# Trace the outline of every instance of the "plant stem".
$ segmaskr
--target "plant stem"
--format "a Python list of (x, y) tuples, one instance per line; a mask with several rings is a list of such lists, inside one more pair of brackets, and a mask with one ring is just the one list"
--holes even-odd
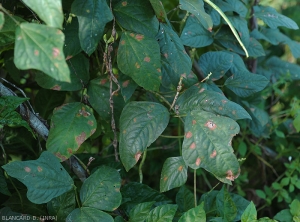
[(20, 22), (15, 19), (2, 5), (0, 2), (0, 11), (2, 11), (7, 15), (18, 25), (20, 25)]
[(194, 202), (195, 208), (197, 205), (197, 201), (196, 186), (196, 169), (194, 169)]
[[(178, 143), (180, 156), (182, 156), (182, 142), (181, 138), (182, 138), (185, 136), (178, 138)], [(181, 133), (181, 121), (178, 121), (178, 131), (177, 129), (179, 136)]]
[(177, 139), (184, 138), (184, 136), (182, 135), (178, 136), (164, 135), (160, 135), (160, 137), (167, 138), (177, 138), (175, 139), (179, 138)]
[(142, 168), (146, 158), (147, 150), (148, 149), (146, 149), (143, 154), (143, 156), (141, 162), (139, 166), (139, 173), (140, 183), (142, 183), (143, 179), (143, 177)]

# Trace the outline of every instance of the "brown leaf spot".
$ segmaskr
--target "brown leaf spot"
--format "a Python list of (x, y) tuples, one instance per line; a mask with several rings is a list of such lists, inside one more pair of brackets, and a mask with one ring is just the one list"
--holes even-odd
[(218, 126), (216, 124), (211, 121), (207, 121), (205, 125), (207, 127), (211, 130), (213, 130)]
[(85, 107), (81, 107), (81, 108), (78, 112), (77, 116), (81, 116), (82, 114), (82, 116), (87, 117), (91, 115), (90, 113), (85, 110)]
[(226, 179), (228, 179), (232, 181), (234, 181), (235, 178), (231, 170), (228, 170), (226, 174)]
[(136, 122), (136, 118), (134, 118), (133, 121)]
[(94, 124), (94, 122), (90, 120), (88, 122), (89, 125), (93, 126)]
[(217, 153), (215, 149), (210, 156), (212, 158), (216, 157)]
[(127, 6), (127, 1), (123, 1), (122, 4), (122, 6), (125, 6), (123, 7)]
[(55, 156), (59, 158), (59, 159), (63, 161), (67, 160), (66, 156), (61, 155), (60, 152), (56, 152), (58, 153), (55, 153)]
[(92, 129), (90, 133), (90, 136), (94, 134), (96, 130), (96, 128), (94, 129)]
[(164, 57), (167, 58), (168, 58), (168, 54), (166, 53), (164, 53)]
[(82, 132), (81, 134), (76, 137), (75, 138), (76, 142), (78, 146), (78, 147), (86, 140), (86, 136), (85, 132)]
[(220, 105), (219, 110), (223, 110), (223, 106), (222, 108)]
[(24, 167), (24, 169), (27, 173), (31, 172), (31, 168), (27, 167)]
[(178, 169), (178, 171), (182, 171), (183, 170), (183, 166), (179, 166)]
[(85, 11), (88, 13), (90, 13), (90, 10), (88, 9)]
[(72, 55), (68, 55), (66, 58), (66, 60), (68, 60), (72, 58), (73, 56)]
[(58, 48), (54, 47), (52, 50), (52, 54), (55, 59), (60, 53), (60, 50)]
[(38, 50), (34, 50), (34, 55), (37, 56), (39, 55), (39, 51)]
[(37, 168), (38, 172), (41, 172), (43, 170), (42, 167), (38, 166)]
[(61, 90), (61, 86), (57, 85), (54, 86), (50, 89), (54, 90), (59, 91)]
[(160, 74), (161, 73), (161, 69), (159, 68), (157, 68), (157, 70)]
[(196, 147), (196, 145), (194, 141), (190, 146), (189, 148), (191, 149), (195, 149)]
[(125, 131), (124, 129), (122, 133), (125, 134), (126, 133), (126, 129)]
[(125, 40), (122, 40), (121, 43), (121, 45), (124, 45), (125, 44)]
[(72, 152), (74, 151), (70, 148), (67, 148), (67, 152), (70, 154), (74, 153)]
[(236, 115), (236, 111), (234, 109), (232, 112), (233, 115)]
[(188, 131), (185, 136), (187, 138), (191, 138), (192, 137), (192, 133), (189, 131)]
[(167, 181), (168, 177), (166, 176), (162, 179), (165, 181)]
[(123, 82), (122, 85), (123, 87), (127, 87), (130, 81), (131, 80), (127, 80)]
[(198, 157), (196, 160), (195, 164), (197, 165), (195, 166), (199, 166), (201, 162), (201, 159)]
[(202, 87), (199, 91), (199, 93), (201, 93), (206, 90), (203, 88)]
[(137, 61), (135, 64), (135, 66), (138, 70), (140, 67), (140, 66)]
[(150, 57), (145, 57), (144, 60), (146, 62), (150, 62)]
[(107, 81), (107, 79), (102, 79), (100, 82), (101, 85), (104, 85)]
[(223, 105), (224, 104), (228, 102), (227, 100), (222, 100)]
[(141, 157), (142, 153), (143, 152), (139, 151), (135, 154), (135, 159), (137, 163), (140, 157)]
[(209, 27), (208, 30), (210, 32), (212, 32), (212, 27)]
[(196, 120), (192, 120), (192, 125), (195, 125), (196, 124)]
[(135, 38), (139, 41), (140, 41), (144, 39), (144, 35), (138, 34), (137, 34)]

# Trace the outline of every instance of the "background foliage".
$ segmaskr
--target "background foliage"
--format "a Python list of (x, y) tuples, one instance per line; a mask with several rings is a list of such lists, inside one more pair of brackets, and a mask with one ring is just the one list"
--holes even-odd
[(141, 1), (137, 0), (42, 0), (1, 0), (0, 11), (0, 145), (2, 154), (0, 174), (1, 220), (14, 220), (26, 214), (31, 221), (41, 217), (63, 221), (287, 221), (300, 221), (300, 181), (299, 134), (300, 128), (299, 67), (296, 62), (300, 55), (299, 33), (298, 29), (300, 4), (296, 1), (218, 0)]

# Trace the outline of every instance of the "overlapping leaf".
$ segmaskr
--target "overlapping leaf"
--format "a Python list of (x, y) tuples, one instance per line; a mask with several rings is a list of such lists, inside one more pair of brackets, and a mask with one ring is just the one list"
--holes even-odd
[(275, 9), (269, 6), (254, 6), (254, 15), (258, 18), (264, 21), (270, 28), (274, 29), (278, 27), (279, 26), (283, 26), (292, 29), (297, 29), (299, 28), (297, 24), (291, 19), (283, 15), (278, 13)]
[(48, 151), (53, 153), (62, 161), (67, 159), (74, 153), (78, 150), (81, 144), (95, 132), (97, 125), (96, 119), (94, 117), (92, 108), (78, 102), (73, 103), (65, 104), (59, 107), (54, 110), (53, 115), (51, 119), (51, 126), (48, 139), (46, 144)]
[(181, 212), (185, 212), (194, 207), (194, 196), (192, 192), (185, 186), (183, 186), (185, 185), (181, 186), (177, 194), (176, 195), (176, 203), (178, 206), (178, 210)]
[(119, 145), (120, 155), (121, 159), (124, 166), (127, 171), (133, 167), (137, 162), (146, 148), (152, 144), (158, 137), (163, 131), (166, 127), (169, 121), (169, 113), (167, 109), (160, 104), (151, 102), (129, 102), (124, 108), (121, 115), (120, 120), (120, 147)]
[(157, 34), (159, 23), (157, 19), (152, 10), (148, 10), (152, 7), (149, 1), (131, 0), (121, 1), (115, 5), (114, 10), (114, 14), (119, 24), (125, 29), (133, 32), (142, 34), (149, 37), (153, 37)]
[(180, 114), (185, 114), (193, 110), (202, 110), (215, 113), (223, 116), (227, 116), (233, 119), (242, 119), (246, 118), (251, 119), (248, 113), (239, 105), (227, 99), (224, 95), (214, 91), (209, 90), (206, 84), (196, 84), (188, 89), (181, 95), (179, 97), (177, 101), (177, 105), (179, 106), (179, 110)]
[(180, 77), (183, 76), (185, 77), (190, 73), (192, 65), (190, 57), (187, 54), (182, 43), (180, 38), (178, 36), (169, 25), (160, 22), (160, 29), (156, 37), (159, 43), (162, 56), (162, 84), (167, 88), (170, 84), (176, 88), (178, 84)]
[(213, 26), (213, 23), (211, 18), (210, 15), (207, 14), (204, 9), (204, 4), (203, 0), (180, 0), (179, 2), (181, 10), (185, 10), (195, 15), (196, 17), (200, 22), (206, 30), (211, 31)]
[(159, 46), (157, 42), (154, 38), (150, 38), (146, 36), (139, 34), (124, 32), (120, 40), (120, 44), (118, 50), (117, 60), (119, 68), (123, 73), (129, 76), (139, 85), (143, 87), (148, 90), (153, 90), (158, 91), (161, 81), (161, 73), (160, 54), (160, 50)]
[(161, 173), (160, 184), (160, 192), (164, 192), (174, 188), (182, 186), (186, 182), (187, 178), (187, 167), (182, 157), (170, 157), (169, 159), (168, 157), (164, 163), (163, 168)]
[(257, 212), (254, 204), (251, 200), (251, 202), (246, 209), (243, 214), (241, 218), (242, 221), (245, 222), (249, 222), (256, 221), (257, 219)]
[(46, 203), (52, 199), (59, 196), (64, 193), (72, 189), (74, 185), (72, 179), (67, 172), (59, 162), (57, 158), (52, 154), (50, 152), (44, 151), (41, 155), (38, 160), (22, 161), (17, 161), (11, 162), (1, 167), (9, 174), (9, 175), (17, 179), (26, 185), (27, 189), (27, 196), (30, 201), (37, 204)]
[(227, 16), (230, 21), (234, 27), (238, 32), (241, 39), (243, 43), (246, 47), (249, 45), (250, 37), (248, 26), (246, 19), (242, 17), (238, 16)]
[(70, 213), (66, 219), (67, 222), (80, 222), (93, 221), (97, 221), (114, 222), (114, 219), (108, 214), (102, 211), (95, 208), (89, 207), (79, 207), (81, 208), (77, 208)]
[(158, 206), (151, 210), (146, 220), (146, 222), (158, 222), (162, 221), (167, 222), (171, 222), (173, 219), (177, 209), (177, 205), (168, 204), (164, 205)]
[(150, 202), (146, 202), (138, 204), (130, 211), (129, 218), (129, 222), (144, 222), (148, 215), (150, 211), (152, 206), (155, 202), (156, 201), (152, 201)]
[(42, 0), (44, 1), (36, 0), (23, 0), (24, 3), (30, 8), (49, 26), (56, 28), (62, 29), (62, 25), (64, 18), (63, 12), (62, 9), (62, 0)]
[(224, 185), (221, 190), (218, 193), (216, 197), (216, 206), (219, 213), (225, 221), (235, 221), (234, 218), (236, 217), (237, 213), (237, 208), (234, 201), (233, 201), (228, 192), (227, 189), (226, 190)]
[(63, 31), (65, 35), (65, 42), (63, 50), (64, 48), (64, 53), (67, 60), (71, 58), (76, 55), (82, 51), (80, 44), (79, 35), (78, 37), (79, 28), (78, 19), (76, 18), (72, 18), (72, 22), (69, 24), (68, 22), (65, 26)]
[(8, 17), (10, 16), (5, 15), (4, 18), (5, 22), (0, 30), (0, 46), (6, 46), (14, 43), (15, 39), (15, 30), (17, 26), (17, 25), (14, 20), (11, 19), (13, 18), (20, 22), (24, 21), (24, 20), (16, 16)]
[(168, 20), (167, 15), (165, 11), (164, 7), (161, 1), (159, 0), (150, 0), (150, 2), (152, 6), (152, 7), (155, 12), (157, 19), (161, 22), (166, 22)]
[(285, 76), (294, 80), (299, 80), (300, 78), (300, 66), (299, 66), (295, 64), (284, 61), (277, 57), (274, 56), (267, 60), (266, 64), (269, 68), (275, 75), (276, 77)]
[(239, 125), (230, 118), (216, 115), (205, 111), (196, 110), (188, 114), (185, 120), (185, 136), (182, 149), (182, 155), (187, 165), (194, 169), (203, 168), (213, 174), (216, 178), (225, 183), (231, 184), (231, 182), (238, 177), (240, 171), (238, 162), (231, 146), (232, 137), (239, 132)]
[(79, 37), (81, 48), (90, 56), (95, 50), (99, 42), (102, 38), (103, 32), (106, 24), (114, 18), (111, 11), (107, 4), (107, 0), (75, 0), (72, 5), (72, 10), (71, 8), (72, 13), (78, 17), (79, 27)]
[[(222, 0), (213, 0), (212, 2), (218, 6), (224, 13), (228, 11), (234, 11), (234, 8), (228, 3)], [(220, 24), (221, 17), (219, 13), (220, 12), (218, 12), (210, 6), (207, 6), (212, 10), (209, 12), (212, 19), (214, 25), (217, 26)]]
[(206, 214), (203, 208), (204, 202), (201, 203), (201, 204), (196, 207), (195, 207), (191, 209), (186, 212), (180, 217), (179, 222), (196, 221), (206, 221)]
[(245, 18), (247, 16), (248, 10), (244, 3), (240, 0), (226, 0), (227, 3), (231, 6), (233, 11), (239, 14), (240, 16)]
[(21, 23), (19, 27), (17, 27), (16, 32), (16, 40), (14, 52), (14, 62), (17, 68), (24, 70), (25, 69), (36, 69), (41, 71), (53, 78), (59, 81), (70, 82), (70, 71), (66, 63), (62, 48), (64, 43), (64, 36), (62, 32), (54, 28), (43, 25), (31, 23)]
[(128, 76), (121, 73), (119, 73), (119, 79), (118, 79), (120, 84), (121, 92), (122, 95), (125, 102), (129, 100), (132, 95), (137, 87), (137, 84)]

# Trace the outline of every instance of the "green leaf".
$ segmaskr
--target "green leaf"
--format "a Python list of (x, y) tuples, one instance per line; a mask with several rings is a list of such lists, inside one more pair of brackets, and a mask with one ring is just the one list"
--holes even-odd
[(121, 115), (120, 120), (120, 134), (119, 145), (120, 157), (123, 164), (126, 170), (127, 171), (133, 167), (138, 161), (145, 149), (153, 143), (164, 130), (167, 126), (169, 121), (169, 113), (167, 109), (160, 104), (151, 102), (129, 102), (124, 108)]
[(227, 3), (231, 6), (233, 11), (240, 15), (240, 16), (245, 18), (246, 17), (248, 12), (248, 8), (245, 5), (241, 0), (226, 0)]
[(48, 26), (56, 28), (62, 29), (62, 25), (64, 18), (63, 12), (62, 9), (62, 0), (43, 0), (42, 2), (38, 0), (23, 0), (23, 2), (37, 14)]
[(9, 190), (8, 189), (5, 177), (3, 173), (3, 171), (0, 167), (0, 193), (5, 194), (3, 195), (11, 196), (11, 194)]
[(227, 16), (230, 21), (236, 30), (237, 30), (240, 37), (242, 41), (246, 47), (249, 45), (250, 37), (247, 21), (245, 18), (238, 16)]
[(129, 216), (129, 222), (144, 222), (148, 215), (150, 211), (152, 206), (155, 202), (156, 201), (152, 201), (150, 202), (146, 202), (138, 204), (133, 208), (131, 210)]
[(120, 193), (121, 179), (119, 173), (114, 169), (104, 165), (102, 165), (89, 177), (85, 180), (81, 188), (80, 193), (80, 197), (83, 207), (91, 207), (96, 209), (108, 211), (112, 211), (119, 207), (122, 198)]
[(79, 28), (78, 19), (76, 18), (72, 18), (72, 22), (66, 24), (63, 31), (65, 36), (65, 41), (64, 48), (63, 48), (65, 56), (67, 60), (78, 54), (82, 51), (80, 44), (79, 35), (78, 37)]
[[(212, 2), (220, 8), (224, 13), (230, 11), (234, 11), (233, 7), (229, 4), (226, 2), (222, 0), (213, 0)], [(213, 21), (213, 23), (216, 27), (217, 26), (220, 24), (220, 20), (221, 16), (220, 16), (219, 12), (218, 12), (210, 6), (207, 7), (210, 9), (210, 15)]]
[(292, 29), (297, 29), (299, 28), (297, 24), (291, 19), (283, 15), (278, 13), (275, 9), (269, 6), (263, 6), (259, 5), (261, 6), (254, 6), (254, 16), (264, 21), (270, 28), (274, 29), (278, 27), (279, 26), (283, 26)]
[(207, 46), (213, 43), (213, 40), (212, 33), (207, 30), (202, 26), (200, 22), (194, 15), (190, 15), (187, 19), (186, 23), (181, 34), (180, 39), (181, 39), (183, 44), (187, 46), (198, 48)]
[(21, 23), (19, 27), (17, 27), (16, 32), (16, 40), (14, 54), (14, 62), (17, 68), (22, 70), (29, 69), (36, 69), (41, 71), (53, 78), (59, 81), (67, 82), (71, 82), (70, 75), (70, 71), (66, 63), (65, 58), (63, 53), (64, 35), (61, 31), (55, 28), (49, 27), (43, 25), (31, 23)]
[(166, 22), (168, 20), (167, 15), (164, 8), (163, 3), (159, 0), (150, 0), (150, 2), (155, 13), (157, 18), (160, 22)]
[(182, 157), (168, 157), (164, 163), (163, 168), (161, 173), (160, 184), (160, 192), (164, 192), (174, 188), (182, 186), (186, 182), (187, 178), (187, 167)]
[(152, 7), (149, 1), (131, 0), (121, 1), (115, 5), (113, 10), (117, 21), (122, 27), (129, 31), (142, 34), (149, 37), (153, 37), (157, 34), (159, 23), (157, 19), (152, 10), (148, 10)]
[(239, 132), (239, 126), (236, 122), (229, 118), (198, 110), (188, 114), (185, 120), (185, 137), (183, 143), (182, 154), (185, 161), (190, 167), (194, 169), (203, 168), (213, 174), (216, 178), (225, 183), (231, 184), (231, 182), (238, 177), (240, 171), (238, 162), (231, 146), (232, 137)]
[(233, 63), (233, 55), (224, 51), (219, 51), (221, 52), (208, 52), (201, 55), (198, 64), (201, 68), (206, 78), (211, 71), (212, 75), (208, 78), (214, 81), (215, 81), (223, 77), (225, 74), (231, 67)]
[(300, 78), (300, 66), (284, 61), (277, 57), (274, 56), (267, 60), (266, 65), (272, 71), (276, 77), (284, 76), (289, 77), (293, 80), (299, 80)]
[(77, 16), (79, 24), (79, 38), (81, 47), (89, 56), (95, 51), (97, 46), (99, 42), (102, 38), (103, 32), (106, 24), (113, 19), (112, 13), (108, 5), (106, 0), (75, 0), (72, 4), (71, 12)]
[(298, 115), (293, 121), (293, 125), (297, 131), (298, 132), (300, 132), (300, 115)]
[(203, 202), (198, 206), (196, 207), (191, 209), (186, 212), (180, 217), (179, 222), (189, 222), (202, 221), (206, 221), (206, 214), (203, 208), (204, 207), (204, 203)]
[(5, 22), (5, 17), (3, 12), (1, 10), (0, 15), (0, 31), (3, 27)]
[[(47, 150), (53, 153), (62, 161), (68, 159), (73, 153), (77, 151), (82, 143), (95, 132), (97, 125), (95, 118), (93, 115), (93, 111), (90, 107), (78, 102), (68, 103), (56, 108), (53, 112), (53, 115), (51, 119), (51, 127), (49, 132), (49, 136), (46, 143)], [(68, 132), (67, 134), (64, 132)]]
[(166, 87), (171, 84), (176, 88), (181, 76), (186, 77), (190, 72), (192, 67), (192, 63), (190, 58), (187, 54), (181, 40), (178, 36), (169, 25), (160, 23), (160, 30), (156, 36), (160, 46), (160, 51), (162, 55), (162, 84)]
[(124, 32), (121, 37), (117, 57), (117, 61), (120, 71), (129, 76), (139, 85), (148, 90), (153, 90), (158, 91), (161, 81), (161, 76), (160, 51), (159, 46), (157, 42), (154, 38), (150, 38), (146, 36), (139, 34)]
[(172, 220), (176, 212), (178, 206), (177, 205), (167, 204), (166, 205), (162, 205), (155, 208), (151, 210), (147, 218), (146, 222), (172, 222)]
[(234, 221), (234, 219), (236, 216), (237, 212), (237, 208), (234, 202), (230, 196), (227, 190), (224, 185), (223, 185), (222, 189), (221, 189), (216, 197), (216, 202), (217, 210), (221, 216), (226, 220), (224, 221)]
[[(6, 46), (8, 46), (14, 43), (15, 39), (15, 30), (18, 26), (14, 20), (11, 19), (14, 18), (16, 20), (21, 22), (26, 21), (19, 17), (15, 16), (12, 15), (8, 16), (6, 14), (4, 17), (5, 22), (2, 28), (1, 30), (0, 28), (0, 45), (1, 47)], [(9, 17), (12, 16), (12, 18), (11, 17)]]
[(44, 88), (49, 89), (60, 91), (76, 91), (82, 89), (88, 83), (89, 77), (89, 61), (83, 54), (79, 54), (74, 57), (73, 57), (66, 61), (69, 67), (70, 72), (70, 76), (71, 82), (68, 82), (58, 81), (42, 73), (37, 73), (36, 76), (36, 80), (39, 85)]
[(239, 72), (235, 73), (231, 76), (225, 81), (224, 85), (232, 91), (237, 95), (241, 97), (247, 97), (253, 95), (253, 94), (262, 90), (268, 85), (269, 81), (267, 78), (262, 75), (250, 73), (249, 71), (245, 71), (243, 72)]
[[(17, 221), (14, 219), (18, 219), (18, 221), (22, 221), (19, 219), (25, 218), (26, 220), (26, 222), (33, 222), (37, 221), (36, 218), (32, 218), (34, 217), (28, 214), (18, 213), (13, 211), (8, 207), (4, 207), (0, 209), (1, 222), (2, 221), (9, 222), (13, 222)], [(25, 221), (24, 219), (23, 221)]]
[(218, 92), (212, 91), (208, 88), (209, 86), (205, 83), (198, 83), (185, 91), (179, 97), (177, 101), (177, 105), (179, 106), (179, 111), (181, 114), (185, 114), (193, 110), (202, 110), (215, 113), (223, 116), (227, 116), (233, 119), (242, 119), (246, 118), (251, 119), (250, 115), (239, 105), (229, 100), (223, 95)]
[(88, 207), (80, 207), (82, 208), (77, 208), (70, 213), (66, 219), (67, 222), (87, 222), (85, 221), (94, 222), (104, 221), (107, 222), (114, 222), (113, 218), (108, 214), (100, 210), (94, 208)]
[(241, 217), (243, 213), (249, 204), (250, 202), (241, 196), (237, 194), (231, 193), (229, 193), (230, 196), (235, 205), (236, 205), (237, 211), (236, 218), (235, 216), (234, 221), (240, 221), (241, 219)]
[(300, 217), (300, 210), (299, 212), (300, 206), (300, 201), (297, 199), (295, 199), (290, 205), (290, 211), (293, 216), (297, 216)]
[(64, 221), (66, 218), (75, 208), (76, 203), (75, 202), (75, 192), (72, 190), (59, 196), (51, 200), (51, 201), (47, 203), (47, 208), (50, 216), (56, 216), (58, 221)]
[(290, 182), (290, 178), (288, 177), (284, 177), (286, 178), (283, 178), (280, 182), (281, 185), (283, 186), (287, 186)]
[(251, 200), (251, 202), (246, 209), (243, 214), (241, 220), (241, 222), (252, 222), (257, 220), (257, 214), (255, 206), (253, 202)]
[(193, 208), (194, 206), (194, 196), (192, 192), (187, 188), (183, 184), (176, 195), (176, 204), (178, 205), (179, 211), (184, 212), (185, 212)]
[(289, 209), (286, 209), (282, 210), (275, 215), (274, 218), (275, 220), (280, 221), (293, 221), (293, 216), (290, 211)]
[(245, 142), (241, 141), (239, 144), (238, 149), (239, 154), (243, 157), (246, 155), (247, 150), (247, 146)]
[(255, 190), (258, 197), (263, 198), (261, 199), (266, 199), (266, 193), (264, 191), (260, 190)]
[(207, 14), (204, 9), (204, 4), (203, 0), (181, 0), (179, 1), (180, 9), (185, 10), (195, 15), (195, 16), (200, 22), (205, 29), (211, 32), (213, 25), (212, 19), (211, 19), (210, 15)]
[(50, 202), (49, 201), (54, 198), (57, 197), (73, 188), (74, 184), (72, 179), (62, 166), (54, 155), (46, 151), (45, 150), (37, 160), (25, 161), (17, 161), (11, 162), (1, 167), (10, 175), (23, 183), (28, 189), (27, 196), (30, 201), (38, 204)]
[(127, 102), (129, 100), (136, 89), (138, 85), (128, 76), (121, 73), (119, 73), (119, 78), (118, 80), (120, 85), (121, 91), (121, 93), (125, 102)]

